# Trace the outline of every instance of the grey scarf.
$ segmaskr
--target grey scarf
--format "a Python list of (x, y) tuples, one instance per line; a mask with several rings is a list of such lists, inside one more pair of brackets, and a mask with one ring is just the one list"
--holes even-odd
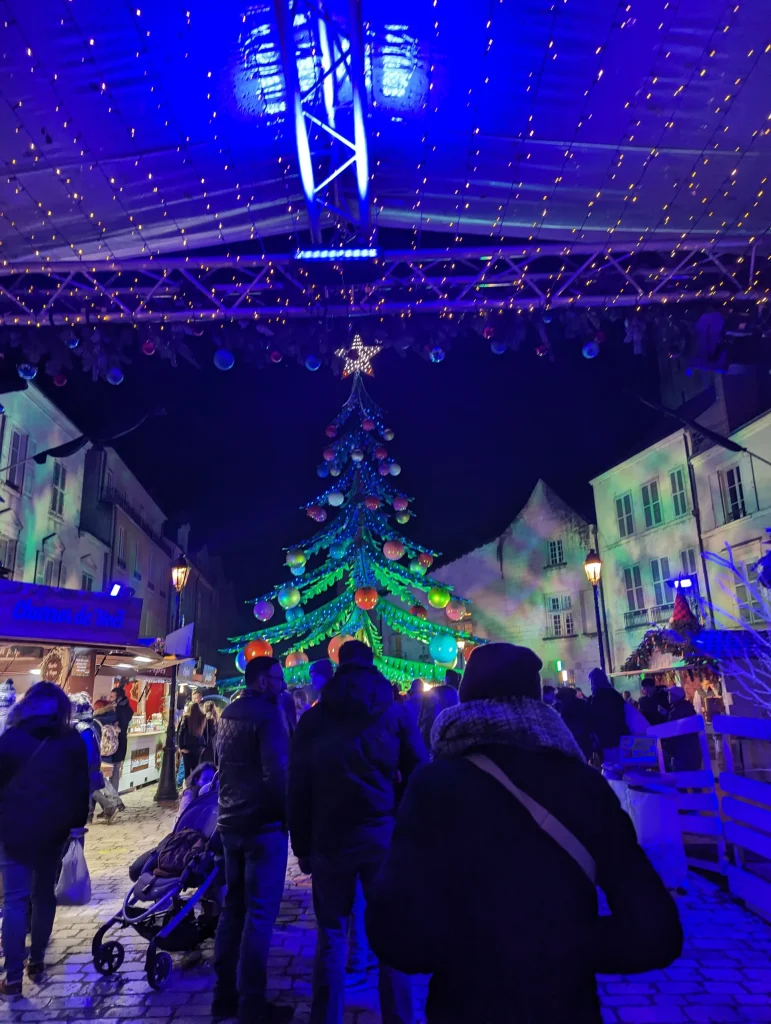
[(550, 749), (586, 761), (573, 736), (556, 711), (540, 702), (527, 697), (503, 699), (472, 701), (446, 709), (437, 717), (431, 732), (431, 746), (436, 757), (459, 756), (474, 748), (487, 744), (505, 744), (532, 751)]

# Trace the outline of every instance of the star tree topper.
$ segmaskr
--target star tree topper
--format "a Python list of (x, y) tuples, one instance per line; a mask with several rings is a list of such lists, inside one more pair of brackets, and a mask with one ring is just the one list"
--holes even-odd
[(372, 361), (382, 349), (381, 345), (364, 346), (360, 335), (356, 334), (349, 349), (336, 349), (335, 355), (346, 360), (342, 375), (345, 378), (356, 373), (373, 376)]

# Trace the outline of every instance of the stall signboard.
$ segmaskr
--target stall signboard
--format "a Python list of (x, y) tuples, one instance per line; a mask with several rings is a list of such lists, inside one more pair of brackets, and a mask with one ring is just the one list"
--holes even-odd
[(71, 590), (4, 580), (0, 580), (0, 637), (23, 640), (38, 640), (63, 644), (98, 645), (124, 645), (137, 642), (141, 618), (142, 601), (134, 597), (114, 597), (101, 593)]
[(195, 659), (190, 658), (183, 661), (180, 661), (177, 666), (177, 675), (178, 681), (187, 682), (192, 681), (195, 675), (196, 663)]
[(202, 683), (205, 688), (210, 688), (216, 686), (216, 677), (217, 671), (216, 667), (205, 664), (204, 663), (202, 673)]
[(622, 736), (620, 740), (620, 749), (621, 763), (626, 766), (647, 767), (656, 766), (658, 762), (655, 737), (650, 737), (642, 735)]
[(146, 770), (150, 764), (150, 747), (142, 747), (131, 751), (130, 758), (130, 773)]

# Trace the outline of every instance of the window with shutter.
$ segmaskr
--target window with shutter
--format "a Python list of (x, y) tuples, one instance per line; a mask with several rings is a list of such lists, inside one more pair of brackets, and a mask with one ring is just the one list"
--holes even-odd
[(14, 569), (15, 569), (17, 544), (15, 540), (0, 535), (0, 561), (3, 571), (3, 578), (9, 579), (13, 579)]
[(616, 512), (620, 539), (634, 534), (634, 527), (631, 494), (626, 494), (616, 499)]
[(654, 480), (642, 486), (642, 498), (644, 514), (646, 528), (651, 528), (660, 524), (662, 520), (661, 504), (660, 500), (658, 482)]
[(25, 461), (27, 454), (28, 436), (16, 430), (12, 430), (11, 436), (8, 460), (7, 483), (16, 490), (22, 492), (25, 472)]
[(53, 468), (53, 476), (51, 500), (51, 511), (57, 515), (62, 516), (64, 508), (64, 499), (66, 487), (66, 469), (61, 463), (55, 462)]
[(752, 591), (752, 586), (756, 586), (757, 576), (757, 568), (752, 564), (744, 564), (743, 569), (743, 574), (746, 578), (747, 582), (743, 579), (736, 578), (735, 591), (740, 621), (748, 626), (766, 622), (763, 612), (763, 604)]
[(688, 510), (688, 506), (685, 485), (685, 474), (684, 469), (680, 468), (670, 472), (670, 481), (674, 516), (678, 517), (685, 514)]
[(719, 474), (720, 487), (725, 520), (732, 521), (745, 517), (747, 513), (742, 478), (739, 465), (722, 470)]
[(672, 603), (670, 600), (669, 589), (666, 585), (666, 580), (670, 579), (669, 562), (667, 557), (651, 560), (651, 574), (654, 592), (654, 605), (659, 606)]
[(629, 611), (643, 610), (645, 606), (641, 575), (639, 564), (624, 569), (624, 581)]
[(692, 575), (696, 573), (696, 553), (694, 548), (690, 548), (683, 550), (680, 554), (682, 572), (687, 575)]
[(564, 558), (563, 543), (561, 539), (551, 540), (548, 543), (548, 564), (552, 566), (564, 564)]

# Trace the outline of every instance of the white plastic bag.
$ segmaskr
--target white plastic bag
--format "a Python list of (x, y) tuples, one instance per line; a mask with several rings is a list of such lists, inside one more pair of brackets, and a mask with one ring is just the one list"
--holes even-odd
[(78, 906), (88, 904), (91, 898), (91, 882), (84, 851), (83, 840), (87, 829), (76, 829), (71, 832), (67, 847), (64, 854), (60, 873), (55, 892), (57, 904), (61, 906), (65, 905)]

